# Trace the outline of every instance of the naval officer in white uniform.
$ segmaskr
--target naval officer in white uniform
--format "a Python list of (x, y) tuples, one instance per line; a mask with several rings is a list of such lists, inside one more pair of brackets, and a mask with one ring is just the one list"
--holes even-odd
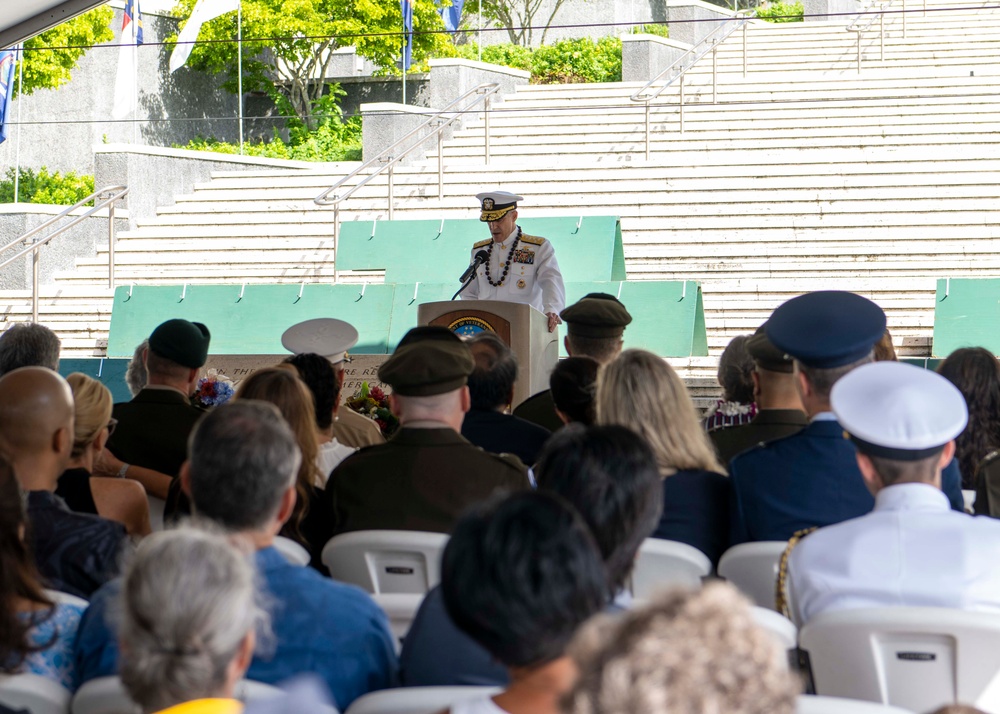
[(472, 261), (480, 250), (485, 250), (490, 257), (477, 270), (475, 279), (462, 294), (463, 299), (486, 299), (525, 303), (547, 315), (549, 332), (553, 332), (561, 321), (559, 314), (565, 306), (565, 292), (564, 283), (552, 245), (547, 239), (525, 234), (517, 224), (517, 204), (523, 197), (504, 191), (477, 193), (477, 198), (481, 203), (481, 221), (489, 224), (491, 238), (475, 243), (472, 249)]
[(941, 489), (941, 472), (954, 456), (955, 438), (967, 425), (967, 406), (960, 392), (939, 374), (899, 362), (879, 362), (859, 367), (840, 379), (833, 387), (830, 402), (840, 424), (857, 448), (857, 462), (869, 490), (875, 495), (875, 508), (870, 514), (819, 529), (803, 538), (793, 550), (788, 563), (792, 605), (800, 625), (827, 610), (894, 606), (937, 607), (1000, 613), (1000, 520), (953, 511)]

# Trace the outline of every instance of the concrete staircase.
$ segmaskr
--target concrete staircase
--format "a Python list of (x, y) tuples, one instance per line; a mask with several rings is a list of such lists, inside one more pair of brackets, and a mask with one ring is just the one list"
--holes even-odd
[[(886, 21), (885, 60), (880, 62), (877, 21), (863, 39), (863, 72), (856, 71), (856, 36), (839, 23), (753, 24), (748, 33), (749, 75), (742, 77), (742, 38), (735, 34), (719, 49), (717, 103), (711, 103), (711, 59), (706, 58), (686, 76), (685, 132), (679, 133), (676, 86), (653, 109), (652, 156), (644, 158), (643, 109), (628, 100), (639, 84), (529, 86), (508, 97), (491, 117), (492, 164), (482, 164), (483, 121), (472, 121), (445, 144), (445, 193), (437, 197), (435, 159), (396, 171), (396, 218), (468, 217), (475, 212), (474, 192), (497, 185), (524, 192), (524, 214), (621, 215), (629, 279), (694, 279), (703, 282), (710, 349), (715, 356), (734, 335), (754, 330), (778, 303), (800, 292), (824, 288), (850, 289), (872, 297), (887, 310), (898, 348), (905, 355), (929, 355), (936, 276), (999, 276), (997, 196), (1000, 192), (1000, 143), (994, 137), (1000, 109), (996, 60), (1000, 52), (1000, 8), (933, 2), (926, 12), (908, 13), (905, 39), (900, 16)], [(118, 283), (151, 284), (326, 281), (333, 278), (332, 210), (314, 207), (312, 198), (340, 177), (320, 164), (314, 171), (217, 174), (118, 242), (116, 256)], [(106, 247), (45, 290), (41, 319), (61, 331), (68, 354), (102, 355), (110, 293), (99, 285), (107, 270)], [(386, 182), (381, 177), (343, 204), (341, 221), (385, 218)], [(676, 361), (691, 377), (704, 377), (713, 370), (715, 357)], [(5, 293), (6, 320), (24, 315), (24, 294)], [(371, 275), (345, 275), (343, 280), (364, 280)]]

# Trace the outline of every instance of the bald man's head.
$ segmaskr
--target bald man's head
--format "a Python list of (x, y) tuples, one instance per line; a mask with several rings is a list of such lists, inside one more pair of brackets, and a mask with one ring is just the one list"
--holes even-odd
[(55, 372), (41, 367), (24, 367), (5, 374), (0, 380), (0, 449), (14, 464), (18, 477), (26, 490), (51, 490), (68, 462), (73, 440), (74, 403), (71, 389), (65, 380)]

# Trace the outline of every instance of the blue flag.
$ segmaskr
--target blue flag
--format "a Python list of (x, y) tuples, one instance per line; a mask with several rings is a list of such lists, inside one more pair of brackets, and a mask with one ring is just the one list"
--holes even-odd
[(464, 0), (451, 0), (452, 3), (450, 7), (441, 8), (439, 11), (443, 20), (446, 30), (450, 32), (457, 31), (460, 23), (462, 9)]
[(12, 50), (0, 51), (0, 144), (7, 139), (7, 125), (10, 115), (11, 103), (14, 86), (14, 72), (16, 64), (16, 52)]
[(123, 13), (123, 21), (122, 30), (124, 34), (129, 24), (134, 21), (136, 23), (135, 34), (135, 44), (142, 45), (144, 41), (143, 36), (143, 23), (141, 15), (137, 10), (135, 0), (127, 0)]
[(411, 0), (400, 0), (403, 21), (405, 46), (403, 50), (402, 67), (404, 72), (408, 71), (412, 63), (412, 44), (413, 22), (413, 10)]

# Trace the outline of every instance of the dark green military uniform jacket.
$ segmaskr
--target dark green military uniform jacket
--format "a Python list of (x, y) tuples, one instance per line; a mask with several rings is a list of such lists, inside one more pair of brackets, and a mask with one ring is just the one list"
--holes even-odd
[(709, 432), (709, 436), (715, 447), (722, 464), (728, 465), (729, 461), (738, 454), (754, 446), (793, 434), (804, 428), (809, 423), (805, 412), (793, 409), (761, 409), (751, 422), (745, 425), (722, 428)]
[(513, 415), (539, 425), (554, 433), (564, 425), (555, 411), (555, 405), (550, 390), (545, 390), (530, 397), (514, 409)]
[(482, 502), (498, 491), (511, 492), (528, 488), (527, 468), (515, 456), (491, 454), (473, 445), (451, 428), (409, 428), (403, 427), (385, 444), (363, 448), (343, 461), (332, 473), (327, 486), (327, 493), (332, 502), (335, 533), (374, 529), (414, 530), (449, 533), (456, 521), (470, 506)]
[(177, 476), (186, 456), (188, 438), (195, 425), (205, 412), (191, 405), (190, 400), (175, 389), (147, 388), (139, 392), (130, 402), (118, 403), (113, 406), (113, 417), (118, 420), (118, 425), (108, 442), (107, 448), (119, 459), (127, 463), (152, 469), (173, 477)]

